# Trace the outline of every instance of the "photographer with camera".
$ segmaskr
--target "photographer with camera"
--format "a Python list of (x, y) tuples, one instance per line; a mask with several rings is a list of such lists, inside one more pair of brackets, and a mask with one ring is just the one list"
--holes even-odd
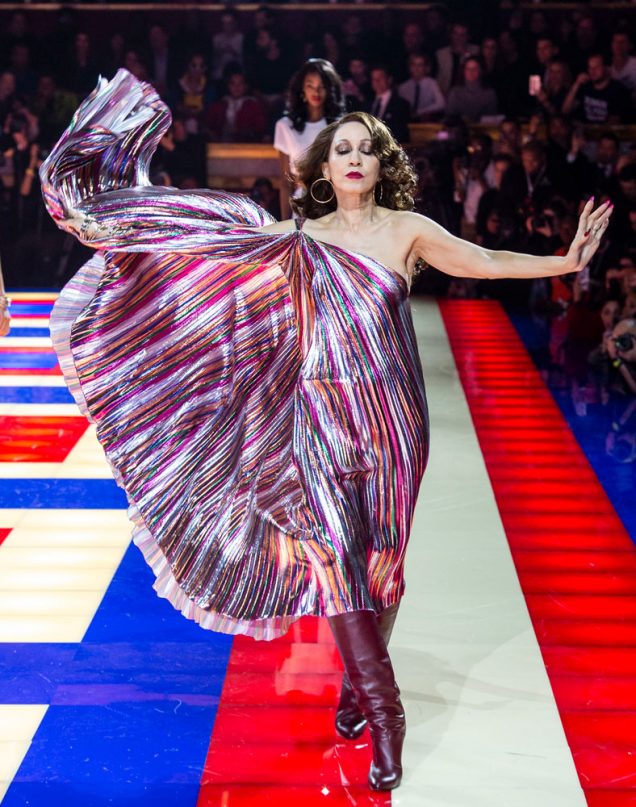
[(636, 414), (636, 318), (626, 318), (617, 323), (607, 344), (607, 351), (613, 369), (617, 374), (622, 399), (628, 398), (628, 403), (614, 419), (611, 430), (606, 439), (606, 451), (620, 462), (626, 463), (636, 460), (636, 435), (634, 427), (634, 418)]

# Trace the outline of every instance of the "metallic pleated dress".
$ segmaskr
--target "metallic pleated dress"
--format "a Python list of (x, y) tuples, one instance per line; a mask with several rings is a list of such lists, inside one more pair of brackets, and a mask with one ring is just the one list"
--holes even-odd
[(154, 187), (148, 181), (148, 163), (171, 117), (153, 89), (122, 70), (85, 100), (41, 169), (45, 202), (56, 223), (98, 251), (64, 288), (51, 316), (51, 334), (66, 381), (80, 408), (94, 424), (115, 477), (127, 494), (134, 541), (155, 573), (157, 593), (204, 628), (269, 640), (282, 634), (302, 615), (330, 616), (358, 609), (380, 610), (398, 601), (404, 592), (403, 566), (413, 511), (427, 456), (428, 422), (424, 389), (405, 280), (372, 258), (314, 240), (300, 228), (281, 235), (257, 230), (273, 219), (255, 203), (239, 194)]

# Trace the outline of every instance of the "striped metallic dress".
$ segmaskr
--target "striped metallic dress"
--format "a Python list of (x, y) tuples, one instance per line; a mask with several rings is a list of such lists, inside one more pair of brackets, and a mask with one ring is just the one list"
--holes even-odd
[(239, 194), (154, 187), (148, 181), (148, 163), (171, 117), (153, 89), (122, 70), (85, 100), (41, 169), (45, 202), (56, 223), (98, 251), (61, 292), (51, 318), (51, 333), (65, 378), (80, 408), (94, 424), (115, 477), (127, 494), (134, 541), (155, 573), (157, 593), (204, 628), (269, 640), (282, 634), (302, 615), (329, 616), (358, 609), (380, 610), (398, 601), (404, 592), (403, 566), (413, 511), (427, 456), (428, 422), (424, 389), (405, 280), (374, 259), (312, 239), (301, 229), (277, 235), (258, 230), (273, 219), (256, 204)]

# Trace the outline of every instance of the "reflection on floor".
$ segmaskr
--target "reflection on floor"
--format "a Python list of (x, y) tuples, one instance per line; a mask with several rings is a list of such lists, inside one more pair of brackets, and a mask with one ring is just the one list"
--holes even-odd
[(283, 639), (267, 644), (205, 632), (154, 595), (152, 574), (130, 541), (123, 494), (114, 484), (93, 433), (79, 416), (65, 388), (47, 338), (46, 321), (54, 295), (16, 295), (14, 329), (0, 344), (0, 796), (3, 807), (99, 807), (103, 805), (226, 807), (268, 804), (487, 807), (564, 807), (631, 804), (636, 789), (636, 763), (632, 763), (636, 650), (636, 550), (608, 498), (506, 316), (496, 304), (412, 302), (428, 390), (433, 428), (432, 456), (416, 514), (407, 564), (407, 590), (392, 642), (392, 653), (408, 711), (405, 784), (393, 794), (371, 794), (365, 784), (370, 755), (368, 735), (353, 743), (337, 739), (332, 724), (342, 670), (325, 622), (301, 619)]

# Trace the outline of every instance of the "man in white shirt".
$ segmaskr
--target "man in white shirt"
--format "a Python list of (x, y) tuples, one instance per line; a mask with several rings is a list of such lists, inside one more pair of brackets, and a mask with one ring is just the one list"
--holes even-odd
[(632, 47), (630, 36), (627, 32), (618, 31), (613, 34), (611, 42), (611, 58), (610, 73), (612, 78), (621, 82), (630, 92), (632, 99), (636, 101), (636, 57), (631, 55)]
[(462, 64), (467, 55), (476, 55), (479, 51), (479, 46), (469, 42), (469, 30), (467, 25), (461, 22), (457, 22), (452, 25), (450, 33), (450, 44), (436, 51), (437, 69), (437, 82), (443, 94), (447, 96), (452, 86), (456, 85), (460, 79), (462, 70)]
[(399, 86), (399, 95), (409, 103), (411, 114), (411, 120), (422, 122), (437, 119), (441, 117), (445, 107), (445, 99), (436, 81), (430, 77), (431, 66), (429, 57), (424, 54), (414, 53), (409, 56), (409, 70), (410, 78)]

